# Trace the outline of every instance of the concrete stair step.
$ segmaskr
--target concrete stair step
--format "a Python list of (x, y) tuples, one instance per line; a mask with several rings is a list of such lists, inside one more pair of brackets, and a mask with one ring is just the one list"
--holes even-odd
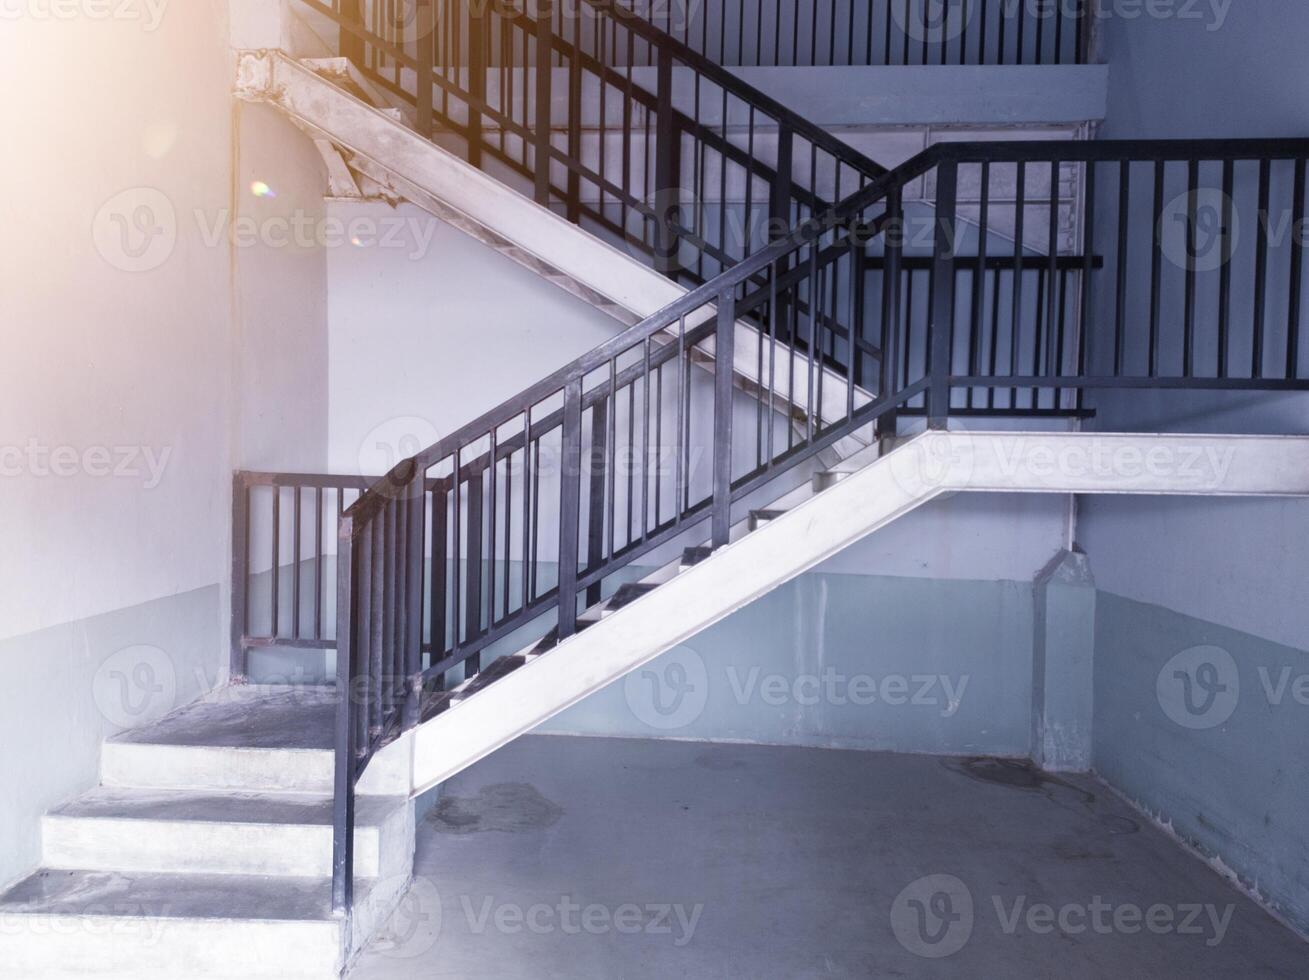
[[(322, 980), (338, 976), (346, 958), (343, 922), (331, 914), (331, 880), (227, 875), (138, 874), (42, 868), (0, 896), (0, 977), (51, 980), (92, 976), (100, 978), (212, 978), (269, 977)], [(366, 902), (371, 883), (361, 880), (356, 886)]]
[(787, 511), (775, 509), (761, 509), (751, 511), (748, 525), (751, 532), (758, 530), (761, 527), (784, 515)]
[[(227, 793), (100, 787), (69, 803), (56, 808), (43, 818), (43, 861), (47, 868), (166, 873), (249, 874), (326, 878), (331, 872), (333, 799), (327, 795)], [(367, 796), (358, 798), (356, 808), (356, 870), (364, 878), (382, 874), (382, 856), (388, 846), (404, 839), (409, 802), (406, 798)]]

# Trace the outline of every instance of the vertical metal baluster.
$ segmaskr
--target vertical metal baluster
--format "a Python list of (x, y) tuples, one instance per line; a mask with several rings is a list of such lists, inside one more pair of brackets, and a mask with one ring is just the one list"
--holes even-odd
[[(507, 619), (510, 615), (511, 603), (512, 536), (513, 488), (512, 471), (514, 454), (511, 448), (506, 458), (505, 471), (504, 544), (502, 581), (503, 601), (503, 618)], [(491, 613), (494, 619), (494, 607)]]
[[(1087, 161), (1084, 174), (1083, 229), (1083, 262), (1079, 293), (1080, 301), (1080, 313), (1075, 324), (1077, 351), (1076, 369), (1079, 376), (1086, 377), (1089, 370), (1094, 370), (1090, 347), (1095, 332), (1093, 320), (1094, 310), (1094, 271), (1096, 184), (1095, 161)], [(1083, 391), (1079, 388), (1073, 393), (1077, 408), (1082, 409)]]
[(551, 0), (536, 0), (541, 6), (538, 10), (536, 25), (535, 106), (535, 152), (534, 197), (538, 204), (548, 207), (550, 198), (551, 135), (552, 116), (551, 87), (552, 73), (551, 62), (552, 40)]
[[(465, 629), (467, 640), (471, 643), (482, 635), (483, 586), (483, 553), (484, 495), (483, 472), (470, 467), (467, 491), (467, 507)], [(480, 654), (474, 654), (465, 660), (465, 678), (480, 671)]]
[(735, 338), (735, 286), (721, 291), (718, 295), (714, 369), (714, 418), (713, 457), (714, 461), (712, 519), (712, 546), (716, 548), (727, 544), (730, 537), (733, 414), (733, 354)]
[[(644, 408), (643, 412), (642, 445), (640, 466), (641, 472), (641, 538), (642, 542), (648, 539), (650, 530), (649, 514), (650, 490), (650, 425), (652, 376), (651, 371), (651, 338), (647, 335), (643, 341), (643, 362), (642, 387)], [(654, 478), (658, 481), (658, 469), (656, 465)], [(654, 522), (658, 523), (657, 511)]]
[[(975, 376), (980, 374), (982, 323), (986, 284), (985, 278), (988, 238), (990, 162), (982, 162), (980, 171), (981, 193), (979, 207), (978, 240), (978, 254), (972, 282), (973, 287), (971, 333), (969, 357), (969, 373)], [(974, 405), (975, 388), (970, 386), (967, 393), (967, 404), (971, 409)]]
[(293, 500), (292, 567), (293, 576), (292, 583), (292, 628), (291, 635), (293, 639), (299, 639), (301, 635), (300, 620), (302, 528), (302, 487), (292, 486)]
[(580, 507), (580, 484), (582, 457), (582, 427), (583, 379), (579, 376), (568, 382), (564, 390), (564, 404), (562, 436), (558, 594), (558, 636), (562, 641), (576, 632)]
[(1218, 339), (1216, 377), (1227, 378), (1228, 370), (1231, 306), (1231, 267), (1234, 256), (1232, 235), (1234, 179), (1234, 160), (1228, 160), (1223, 162), (1222, 189), (1223, 199), (1220, 218), (1221, 228), (1222, 265), (1220, 269)]
[(489, 480), (487, 535), (487, 586), (488, 592), (485, 604), (488, 627), (494, 626), (495, 620), (497, 573), (498, 475), (498, 427), (492, 426), (490, 434), (490, 444), (488, 474)]
[(951, 393), (949, 381), (953, 348), (957, 222), (956, 210), (958, 166), (954, 160), (947, 160), (938, 166), (936, 213), (937, 221), (931, 302), (929, 369), (931, 376), (931, 385), (928, 392), (928, 423), (931, 428), (945, 429), (950, 409)]
[(272, 550), (271, 591), (271, 636), (276, 639), (279, 635), (280, 579), (280, 507), (281, 487), (275, 483), (273, 485), (271, 543)]
[(1156, 161), (1154, 166), (1153, 194), (1151, 211), (1152, 222), (1151, 293), (1149, 315), (1149, 376), (1154, 377), (1158, 375), (1159, 359), (1161, 303), (1162, 244), (1160, 224), (1162, 215), (1164, 186), (1164, 161)]
[[(443, 658), (446, 648), (446, 639), (448, 619), (447, 592), (449, 579), (448, 560), (448, 491), (439, 483), (432, 491), (431, 510), (431, 528), (430, 619), (431, 663), (435, 663)], [(443, 688), (443, 674), (437, 680), (439, 689)]]
[(240, 472), (233, 476), (233, 492), (231, 618), (229, 638), (229, 672), (232, 679), (246, 678), (248, 671), (245, 642), (249, 634), (249, 614), (251, 542), (250, 520), (251, 504), (251, 492), (249, 484)]
[(1188, 160), (1187, 175), (1186, 239), (1186, 254), (1187, 258), (1184, 281), (1183, 346), (1183, 376), (1189, 378), (1194, 376), (1194, 336), (1196, 297), (1196, 273), (1194, 257), (1197, 245), (1196, 234), (1196, 199), (1199, 175), (1199, 160)]
[(322, 569), (323, 559), (323, 488), (318, 486), (315, 490), (315, 540), (314, 563), (314, 601), (313, 605), (314, 621), (314, 639), (323, 639), (322, 619), (323, 577)]
[[(1047, 272), (1046, 279), (1049, 292), (1047, 297), (1046, 326), (1047, 331), (1053, 331), (1056, 325), (1057, 275), (1059, 242), (1058, 241), (1058, 222), (1060, 167), (1059, 161), (1052, 161), (1050, 165), (1050, 185)], [(1047, 337), (1042, 365), (1042, 373), (1046, 376), (1053, 374), (1050, 360), (1054, 353), (1056, 346), (1052, 338)], [(1052, 393), (1057, 408), (1058, 392), (1056, 388)]]
[[(1290, 291), (1289, 299), (1286, 374), (1287, 380), (1297, 380), (1299, 372), (1299, 337), (1301, 316), (1303, 281), (1303, 233), (1292, 234), (1291, 247)], [(1300, 158), (1295, 160), (1291, 228), (1301, 228), (1305, 215), (1306, 193), (1306, 159)]]
[(1263, 375), (1264, 332), (1266, 324), (1267, 257), (1270, 213), (1271, 161), (1263, 158), (1260, 162), (1259, 179), (1255, 273), (1252, 349), (1252, 379), (1260, 379)]
[(451, 609), (452, 625), (452, 651), (457, 649), (462, 645), (464, 636), (462, 599), (465, 568), (462, 556), (465, 553), (462, 540), (462, 527), (463, 523), (462, 506), (463, 495), (461, 487), (461, 449), (456, 449), (453, 458), (453, 498), (452, 521), (453, 526), (452, 545), (452, 605)]
[(882, 358), (880, 366), (879, 400), (889, 403), (878, 419), (877, 429), (881, 445), (886, 450), (895, 437), (897, 422), (897, 398), (900, 355), (901, 313), (901, 263), (904, 234), (900, 187), (896, 185), (888, 189), (886, 201), (886, 229), (884, 233), (882, 299), (882, 329), (881, 338)]
[(354, 677), (352, 668), (357, 652), (354, 640), (356, 623), (355, 597), (360, 594), (354, 547), (354, 527), (352, 519), (340, 524), (337, 552), (338, 570), (336, 613), (337, 618), (336, 709), (334, 736), (332, 905), (336, 916), (348, 916), (353, 908), (353, 884), (355, 737), (355, 711), (353, 703)]
[(381, 734), (382, 722), (383, 666), (387, 653), (386, 613), (389, 557), (386, 546), (385, 527), (389, 507), (385, 507), (368, 526), (372, 539), (371, 557), (373, 566), (370, 581), (372, 589), (369, 658), (367, 663), (369, 680), (368, 689), (366, 736), (360, 747), (370, 753), (374, 740)]
[(1124, 375), (1127, 289), (1127, 266), (1130, 219), (1130, 182), (1131, 166), (1129, 160), (1121, 160), (1119, 167), (1119, 181), (1116, 260), (1114, 376)]
[[(589, 458), (589, 480), (587, 498), (587, 551), (584, 567), (588, 572), (596, 570), (604, 564), (606, 554), (605, 547), (605, 507), (608, 466), (608, 418), (613, 408), (610, 399), (595, 401), (591, 408), (591, 438)], [(601, 582), (597, 579), (586, 591), (584, 606), (588, 608), (598, 603), (602, 597)]]
[(687, 422), (685, 408), (686, 375), (687, 370), (686, 359), (687, 355), (685, 337), (686, 328), (685, 315), (679, 316), (677, 347), (677, 430), (676, 439), (674, 524), (680, 523), (685, 506), (686, 491), (683, 486), (683, 456), (685, 427)]
[(530, 406), (524, 409), (523, 443), (524, 447), (523, 510), (521, 556), (521, 607), (525, 610), (531, 603), (531, 594), (529, 577), (531, 546), (534, 528), (534, 509), (532, 491), (533, 470), (532, 463), (531, 414)]
[[(1021, 161), (1017, 164), (1016, 175), (1017, 182), (1015, 212), (1013, 291), (1011, 302), (1010, 368), (1010, 376), (1017, 376), (1019, 364), (1023, 298), (1024, 246), (1026, 163)], [(1018, 409), (1016, 387), (1011, 387), (1009, 408)]]

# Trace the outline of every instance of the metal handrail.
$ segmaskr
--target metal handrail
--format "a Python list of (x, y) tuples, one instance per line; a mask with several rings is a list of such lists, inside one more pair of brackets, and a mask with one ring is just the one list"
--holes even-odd
[[(1239, 164), (1257, 179), (1257, 213), (1266, 225), (1275, 188), (1298, 221), (1304, 218), (1309, 140), (940, 143), (874, 180), (835, 206), (408, 459), (366, 490), (341, 516), (338, 538), (337, 634), (339, 691), (334, 898), (338, 911), (350, 909), (353, 786), (374, 752), (393, 734), (420, 722), (425, 693), (439, 691), (446, 671), (461, 663), (475, 674), (482, 649), (547, 612), (557, 611), (559, 639), (575, 632), (578, 599), (595, 602), (604, 577), (707, 520), (714, 546), (727, 543), (733, 504), (863, 426), (893, 424), (898, 413), (919, 411), (939, 428), (956, 412), (999, 414), (1083, 413), (1082, 392), (1093, 387), (1309, 390), (1309, 368), (1302, 367), (1304, 244), (1297, 238), (1275, 254), (1263, 234), (1247, 244), (1255, 251), (1250, 350), (1233, 344), (1232, 220), (1220, 222), (1225, 262), (1213, 272), (1219, 304), (1216, 323), (1201, 322), (1195, 312), (1200, 271), (1192, 259), (1199, 191), (1214, 189), (1229, 220)], [(560, 443), (557, 584), (538, 589), (536, 548), (544, 505), (524, 475), (520, 601), (510, 610), (512, 463), (517, 454), (531, 473), (530, 453), (557, 430)], [(676, 475), (671, 519), (661, 517), (659, 472), (654, 472), (654, 521), (650, 522), (649, 475), (642, 469), (639, 520), (633, 523), (637, 490), (629, 470), (625, 494), (616, 480), (617, 427), (626, 402), (629, 447), (634, 446), (639, 390), (646, 438), (670, 411), (650, 404), (665, 395), (664, 367), (676, 368)], [(841, 392), (846, 408), (833, 420), (823, 416), (822, 372), (814, 373), (815, 358), (833, 341), (833, 311), (844, 305), (854, 338), (877, 310), (878, 379), (871, 402), (858, 402), (852, 369)], [(739, 473), (732, 449), (738, 313), (752, 307), (759, 327), (756, 460)], [(696, 498), (687, 468), (690, 366), (712, 340), (712, 470), (707, 496)], [(911, 182), (935, 174), (931, 249), (910, 267), (904, 195)], [(1186, 167), (1180, 205), (1187, 251), (1165, 277), (1169, 164)], [(1114, 282), (1114, 344), (1093, 351), (1087, 335), (1097, 288)], [(1065, 166), (1082, 168), (1081, 226), (1064, 246), (1061, 177)], [(991, 186), (1005, 167), (1014, 176), (1007, 263), (992, 262), (1001, 205)], [(1150, 275), (1145, 304), (1128, 289), (1129, 253), (1143, 259), (1148, 248)], [(1097, 199), (1116, 183), (1118, 222), (1097, 236)], [(777, 343), (785, 320), (807, 329), (807, 353)], [(592, 452), (603, 457), (583, 488), (581, 459), (588, 411)], [(1162, 316), (1170, 281), (1183, 286), (1181, 316)], [(1151, 174), (1148, 213), (1133, 196), (1132, 174)], [(430, 663), (423, 667), (424, 597), (431, 595)], [(450, 463), (450, 474), (427, 499), (433, 470)], [(1035, 246), (1028, 237), (1031, 208), (1043, 218)], [(804, 405), (800, 421), (788, 412), (779, 427), (777, 405)], [(926, 276), (926, 303), (914, 304), (911, 291)], [(1267, 313), (1273, 306), (1285, 315), (1285, 338)], [(1201, 350), (1216, 353), (1216, 368), (1199, 367)], [(980, 177), (972, 204), (962, 174)], [(425, 573), (425, 534), (431, 530), (431, 572)], [(1268, 303), (1269, 293), (1285, 289), (1286, 303)], [(1044, 190), (1030, 188), (1032, 176), (1049, 178)], [(627, 512), (624, 536), (616, 535), (622, 507)], [(1289, 260), (1284, 283), (1272, 268)], [(461, 521), (466, 521), (467, 547), (461, 551)]]

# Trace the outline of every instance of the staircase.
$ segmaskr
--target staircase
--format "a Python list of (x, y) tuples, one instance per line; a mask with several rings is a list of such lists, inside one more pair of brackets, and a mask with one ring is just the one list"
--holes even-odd
[[(234, 487), (232, 684), (156, 723), (105, 742), (99, 787), (46, 816), (43, 867), (0, 897), (0, 977), (339, 977), (410, 884), (416, 798), (512, 739), (863, 537), (948, 492), (1309, 495), (1309, 438), (1296, 436), (1119, 434), (1080, 431), (1101, 391), (1309, 391), (1301, 245), (1235, 236), (1230, 212), (1218, 223), (1225, 264), (1198, 263), (1199, 201), (1214, 191), (1253, 228), (1261, 215), (1304, 212), (1309, 140), (940, 144), (888, 172), (804, 122), (658, 28), (595, 3), (598, 30), (580, 33), (523, 7), (414, 37), (378, 26), (379, 5), (302, 0), (311, 17), (339, 32), (336, 56), (303, 61), (277, 51), (240, 54), (237, 93), (278, 106), (321, 146), (334, 188), (412, 201), (615, 318), (616, 336), (372, 481), (327, 474), (238, 474)], [(336, 649), (335, 687), (284, 690), (243, 683), (253, 648)], [(766, 233), (726, 234), (732, 208), (748, 230), (766, 215)], [(1074, 202), (1062, 190), (1070, 171), (1082, 189)]]

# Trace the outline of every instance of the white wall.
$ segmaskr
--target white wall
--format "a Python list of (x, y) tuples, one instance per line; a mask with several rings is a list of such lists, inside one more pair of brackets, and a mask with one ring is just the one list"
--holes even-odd
[[(5, 354), (0, 359), (0, 513), (4, 513), (5, 545), (0, 554), (0, 736), (9, 749), (0, 765), (0, 883), (26, 871), (39, 857), (39, 814), (95, 783), (100, 738), (193, 697), (214, 682), (222, 657), (221, 585), (226, 576), (233, 370), (231, 327), (232, 266), (225, 241), (209, 242), (204, 230), (232, 201), (230, 66), (225, 2), (192, 0), (185, 3), (111, 5), (110, 12), (141, 14), (145, 19), (97, 19), (87, 10), (57, 17), (58, 5), (8, 5), (0, 30), (0, 81), (5, 149), (0, 165), (0, 320)], [(136, 683), (148, 668), (151, 691), (124, 692), (117, 682)]]
[[(217, 0), (169, 4), (153, 32), (142, 21), (43, 18), (26, 14), (0, 28), (0, 85), (6, 93), (3, 126), (8, 137), (0, 172), (5, 190), (0, 197), (0, 292), (5, 354), (0, 360), (0, 443), (6, 453), (0, 510), (8, 516), (0, 572), (0, 637), (14, 635), (215, 583), (222, 578), (226, 507), (230, 357), (230, 266), (226, 247), (206, 245), (194, 213), (210, 214), (229, 205), (231, 162), (225, 5)], [(165, 228), (143, 259), (159, 267), (134, 273), (116, 222), (138, 218), (148, 226)], [(104, 476), (100, 446), (115, 460), (131, 451), (135, 476)], [(27, 446), (64, 448), (54, 461), (63, 475), (48, 475), (48, 462), (27, 460)], [(149, 470), (146, 453), (165, 463), (161, 476)]]

